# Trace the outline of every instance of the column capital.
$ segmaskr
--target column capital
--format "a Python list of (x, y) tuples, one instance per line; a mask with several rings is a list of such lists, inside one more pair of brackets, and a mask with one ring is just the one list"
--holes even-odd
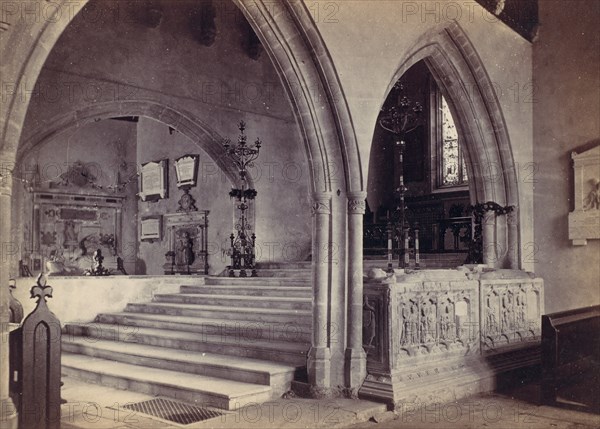
[(12, 195), (13, 181), (12, 171), (0, 167), (0, 195), (5, 195), (10, 197)]
[(311, 198), (312, 200), (312, 214), (331, 214), (331, 193), (327, 192), (317, 192), (312, 194)]
[(366, 210), (366, 201), (365, 203), (366, 196), (366, 192), (352, 192), (347, 195), (348, 201), (348, 213), (353, 214), (364, 214)]
[(512, 210), (507, 213), (507, 224), (515, 226), (519, 224), (518, 220), (519, 218), (518, 213), (519, 213), (517, 205), (515, 205)]

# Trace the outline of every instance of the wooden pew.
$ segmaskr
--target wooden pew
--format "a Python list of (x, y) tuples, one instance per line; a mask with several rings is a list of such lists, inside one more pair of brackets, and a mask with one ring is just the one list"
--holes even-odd
[(546, 405), (557, 406), (600, 413), (600, 305), (543, 315), (542, 319), (542, 403)]

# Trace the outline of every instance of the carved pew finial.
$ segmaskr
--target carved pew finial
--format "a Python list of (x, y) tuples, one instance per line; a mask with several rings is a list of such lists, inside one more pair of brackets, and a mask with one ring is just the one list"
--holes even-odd
[(37, 276), (36, 285), (32, 286), (30, 292), (32, 298), (37, 298), (36, 304), (39, 306), (42, 302), (45, 306), (47, 298), (52, 297), (53, 290), (51, 286), (46, 285), (46, 279), (42, 272)]

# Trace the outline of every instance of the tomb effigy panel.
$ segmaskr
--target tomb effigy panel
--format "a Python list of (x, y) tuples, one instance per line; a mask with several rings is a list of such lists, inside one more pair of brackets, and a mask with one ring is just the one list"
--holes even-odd
[(481, 318), (480, 324), (481, 328), (481, 347), (484, 354), (497, 352), (505, 348), (510, 348), (530, 342), (539, 342), (541, 333), (540, 319), (543, 313), (543, 289), (541, 279), (520, 280), (500, 279), (498, 280), (481, 280), (480, 298)]
[(540, 321), (543, 310), (543, 281), (521, 271), (505, 270), (471, 271), (462, 267), (456, 270), (425, 270), (389, 276), (385, 278), (365, 280), (363, 312), (363, 346), (367, 355), (367, 376), (359, 392), (360, 397), (386, 401), (395, 406), (404, 402), (439, 402), (453, 400), (460, 396), (473, 393), (473, 389), (492, 390), (496, 374), (530, 364), (540, 340)]

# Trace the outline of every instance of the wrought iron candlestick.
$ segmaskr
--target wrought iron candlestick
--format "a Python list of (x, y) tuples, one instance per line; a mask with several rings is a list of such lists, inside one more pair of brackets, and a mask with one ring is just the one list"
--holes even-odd
[(239, 211), (239, 217), (234, 226), (235, 232), (230, 235), (231, 248), (229, 252), (231, 259), (231, 264), (228, 268), (230, 277), (234, 277), (236, 269), (240, 271), (239, 277), (247, 277), (247, 270), (251, 270), (251, 276), (256, 278), (257, 274), (255, 263), (255, 247), (256, 237), (248, 220), (248, 211), (250, 207), (250, 201), (256, 197), (257, 193), (255, 189), (248, 188), (248, 169), (258, 157), (262, 143), (258, 138), (252, 147), (248, 145), (245, 133), (245, 124), (242, 120), (239, 125), (240, 134), (236, 146), (232, 146), (231, 141), (227, 138), (223, 144), (227, 154), (235, 163), (239, 171), (241, 186), (240, 190), (235, 188), (229, 193), (230, 197), (236, 199), (236, 206)]
[[(399, 260), (399, 268), (407, 268), (409, 264), (409, 248), (408, 250), (410, 228), (405, 218), (405, 196), (407, 189), (404, 183), (404, 154), (406, 147), (405, 136), (420, 125), (420, 118), (423, 108), (421, 103), (413, 101), (404, 94), (405, 87), (398, 81), (394, 87), (399, 93), (396, 104), (388, 108), (382, 109), (379, 120), (379, 124), (382, 128), (396, 136), (396, 145), (399, 150), (399, 185), (396, 189), (398, 197), (398, 204), (396, 208), (396, 215), (397, 227), (393, 228), (396, 232), (400, 249)], [(392, 250), (388, 248), (388, 260), (390, 260)]]

